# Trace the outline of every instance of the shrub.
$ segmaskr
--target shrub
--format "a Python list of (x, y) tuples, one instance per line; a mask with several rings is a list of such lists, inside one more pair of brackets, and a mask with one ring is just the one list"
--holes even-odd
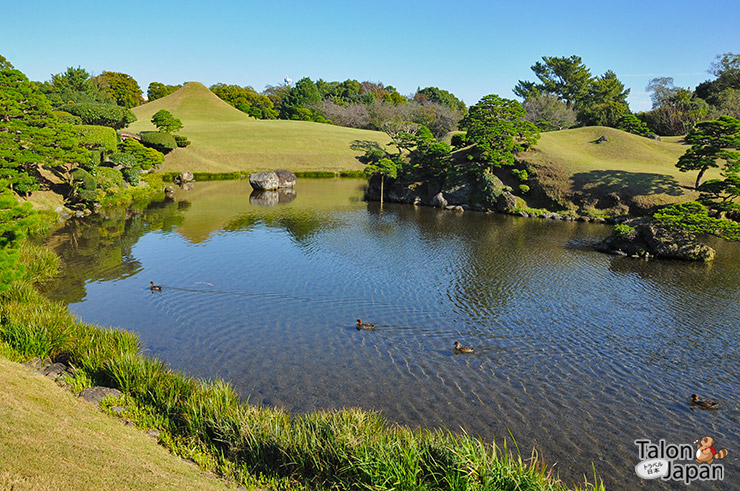
[(153, 132), (143, 132), (140, 134), (141, 138), (141, 143), (146, 146), (154, 149), (165, 154), (177, 148), (177, 144), (175, 139), (172, 135), (165, 133), (151, 131)]
[(636, 230), (634, 228), (626, 224), (616, 224), (613, 228), (613, 236), (619, 238), (625, 238), (629, 236)]
[(706, 208), (702, 204), (695, 202), (687, 202), (666, 207), (661, 209), (653, 214), (653, 217), (663, 226), (670, 229), (677, 229), (696, 234), (711, 234), (729, 240), (740, 240), (740, 223), (729, 220), (709, 216)]
[(127, 182), (133, 186), (137, 186), (139, 183), (139, 173), (138, 169), (134, 168), (125, 168), (121, 170), (123, 177)]
[(128, 108), (110, 104), (88, 103), (73, 103), (62, 106), (61, 110), (65, 111), (74, 115), (79, 116), (84, 124), (106, 126), (116, 129), (120, 129), (137, 120), (135, 116)]
[(511, 173), (521, 181), (527, 181), (528, 177), (528, 174), (526, 169), (513, 169), (512, 168)]
[(118, 142), (118, 138), (114, 129), (106, 126), (92, 125), (79, 125), (75, 127), (76, 135), (81, 145), (90, 150), (103, 151), (110, 153), (116, 150)]
[(91, 174), (82, 168), (77, 168), (72, 171), (70, 175), (72, 180), (73, 197), (80, 201), (88, 202), (93, 201), (97, 198), (97, 186), (95, 180)]
[(623, 115), (619, 122), (618, 129), (634, 134), (641, 136), (648, 136), (651, 132), (647, 124), (639, 119), (633, 114), (627, 114)]
[(164, 162), (164, 155), (155, 149), (146, 147), (136, 140), (132, 138), (128, 138), (119, 145), (119, 151), (130, 154), (136, 159), (138, 167), (144, 170), (146, 170), (161, 164)]
[(136, 167), (138, 164), (136, 159), (133, 155), (126, 153), (118, 152), (110, 155), (108, 159), (117, 166), (119, 165), (126, 169)]
[(520, 192), (523, 193), (527, 193), (530, 189), (530, 187), (528, 185), (524, 184), (520, 184), (519, 187)]
[(107, 191), (113, 188), (122, 187), (123, 183), (123, 174), (117, 169), (109, 167), (99, 167), (94, 178), (97, 188)]
[(189, 146), (191, 143), (187, 137), (179, 135), (172, 135), (175, 140), (177, 147), (182, 148)]
[(61, 123), (76, 125), (82, 125), (82, 119), (78, 116), (76, 116), (68, 112), (62, 111), (53, 111), (53, 113)]

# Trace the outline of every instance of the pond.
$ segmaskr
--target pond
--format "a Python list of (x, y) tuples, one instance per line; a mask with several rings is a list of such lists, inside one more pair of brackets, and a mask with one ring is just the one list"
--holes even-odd
[[(458, 213), (422, 207), (362, 202), (362, 180), (301, 180), (293, 196), (251, 198), (248, 181), (198, 182), (191, 191), (178, 190), (175, 200), (67, 224), (47, 241), (63, 257), (64, 275), (46, 292), (85, 321), (132, 330), (140, 336), (146, 352), (195, 377), (228, 379), (245, 400), (301, 413), (326, 408), (359, 407), (380, 411), (390, 420), (413, 426), (444, 427), (501, 443), (513, 437), (525, 458), (533, 450), (569, 484), (593, 475), (592, 462), (609, 487), (621, 488), (660, 484), (637, 478), (637, 438), (685, 445), (709, 435), (731, 452), (723, 462), (728, 480), (738, 480), (740, 444), (738, 376), (740, 369), (740, 246), (714, 240), (718, 255), (713, 265), (622, 258), (595, 253), (590, 246), (610, 233), (608, 225), (547, 221), (472, 212)], [(700, 410), (689, 403), (692, 392), (722, 402), (720, 410)], [(453, 354), (455, 340), (476, 348), (473, 354)], [(375, 331), (356, 331), (356, 318), (377, 324)], [(150, 280), (162, 286), (161, 293), (148, 290)]]

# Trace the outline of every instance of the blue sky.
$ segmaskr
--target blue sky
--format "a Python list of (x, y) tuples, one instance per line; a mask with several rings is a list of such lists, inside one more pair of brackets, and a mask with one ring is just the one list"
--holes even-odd
[(128, 73), (136, 79), (144, 92), (151, 81), (173, 84), (196, 80), (209, 86), (218, 82), (251, 86), (258, 90), (282, 83), (285, 74), (296, 80), (305, 76), (329, 81), (351, 79), (376, 81), (396, 87), (403, 95), (413, 94), (418, 87), (436, 86), (450, 91), (470, 105), (489, 93), (515, 99), (512, 89), (518, 80), (535, 80), (530, 66), (543, 57), (579, 55), (595, 76), (611, 69), (631, 91), (629, 102), (633, 112), (651, 108), (645, 85), (655, 76), (673, 76), (677, 86), (692, 88), (711, 77), (706, 71), (719, 53), (740, 52), (740, 1), (624, 1), (620, 2), (556, 1), (505, 2), (460, 0), (456, 2), (384, 0), (370, 2), (324, 1), (142, 1), (113, 2), (28, 0), (24, 2), (3, 2), (0, 53), (33, 80), (46, 80), (70, 66), (81, 66), (95, 75), (105, 70)]

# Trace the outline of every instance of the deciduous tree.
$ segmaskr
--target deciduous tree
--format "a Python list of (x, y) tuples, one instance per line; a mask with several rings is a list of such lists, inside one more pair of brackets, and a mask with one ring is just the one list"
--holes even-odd
[(127, 108), (131, 108), (140, 105), (143, 101), (141, 88), (136, 80), (128, 74), (116, 72), (104, 71), (95, 78), (102, 90), (109, 94), (116, 104)]
[(542, 131), (549, 131), (565, 129), (572, 127), (576, 123), (577, 117), (575, 110), (563, 102), (554, 94), (546, 94), (534, 93), (522, 103), (526, 111), (526, 119), (532, 122)]
[(147, 98), (150, 102), (157, 99), (164, 97), (173, 93), (183, 86), (181, 85), (168, 85), (158, 82), (151, 82), (148, 87), (147, 94)]

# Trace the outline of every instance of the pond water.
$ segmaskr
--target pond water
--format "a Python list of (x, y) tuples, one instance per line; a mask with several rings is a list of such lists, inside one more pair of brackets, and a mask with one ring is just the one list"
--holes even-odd
[[(523, 456), (533, 450), (569, 484), (593, 475), (592, 463), (609, 488), (673, 487), (636, 477), (637, 438), (685, 445), (707, 435), (729, 449), (722, 488), (740, 483), (740, 392), (740, 246), (715, 240), (718, 256), (713, 265), (620, 258), (594, 252), (589, 245), (610, 233), (608, 225), (547, 221), (469, 212), (461, 214), (427, 208), (362, 202), (363, 182), (354, 180), (299, 180), (294, 195), (251, 198), (248, 181), (198, 182), (191, 191), (178, 191), (176, 201), (153, 203), (143, 210), (122, 212), (68, 224), (48, 240), (64, 260), (64, 275), (47, 291), (85, 321), (128, 329), (139, 334), (146, 352), (193, 376), (227, 379), (248, 402), (280, 406), (298, 414), (322, 408), (359, 407), (381, 411), (388, 419), (407, 425), (461, 430), (500, 443), (513, 436)], [(693, 392), (722, 402), (720, 410), (699, 410), (688, 403)], [(476, 348), (473, 354), (456, 356), (451, 348), (456, 340)], [(356, 318), (377, 324), (376, 331), (356, 331)], [(163, 286), (161, 293), (148, 291), (150, 280)]]

